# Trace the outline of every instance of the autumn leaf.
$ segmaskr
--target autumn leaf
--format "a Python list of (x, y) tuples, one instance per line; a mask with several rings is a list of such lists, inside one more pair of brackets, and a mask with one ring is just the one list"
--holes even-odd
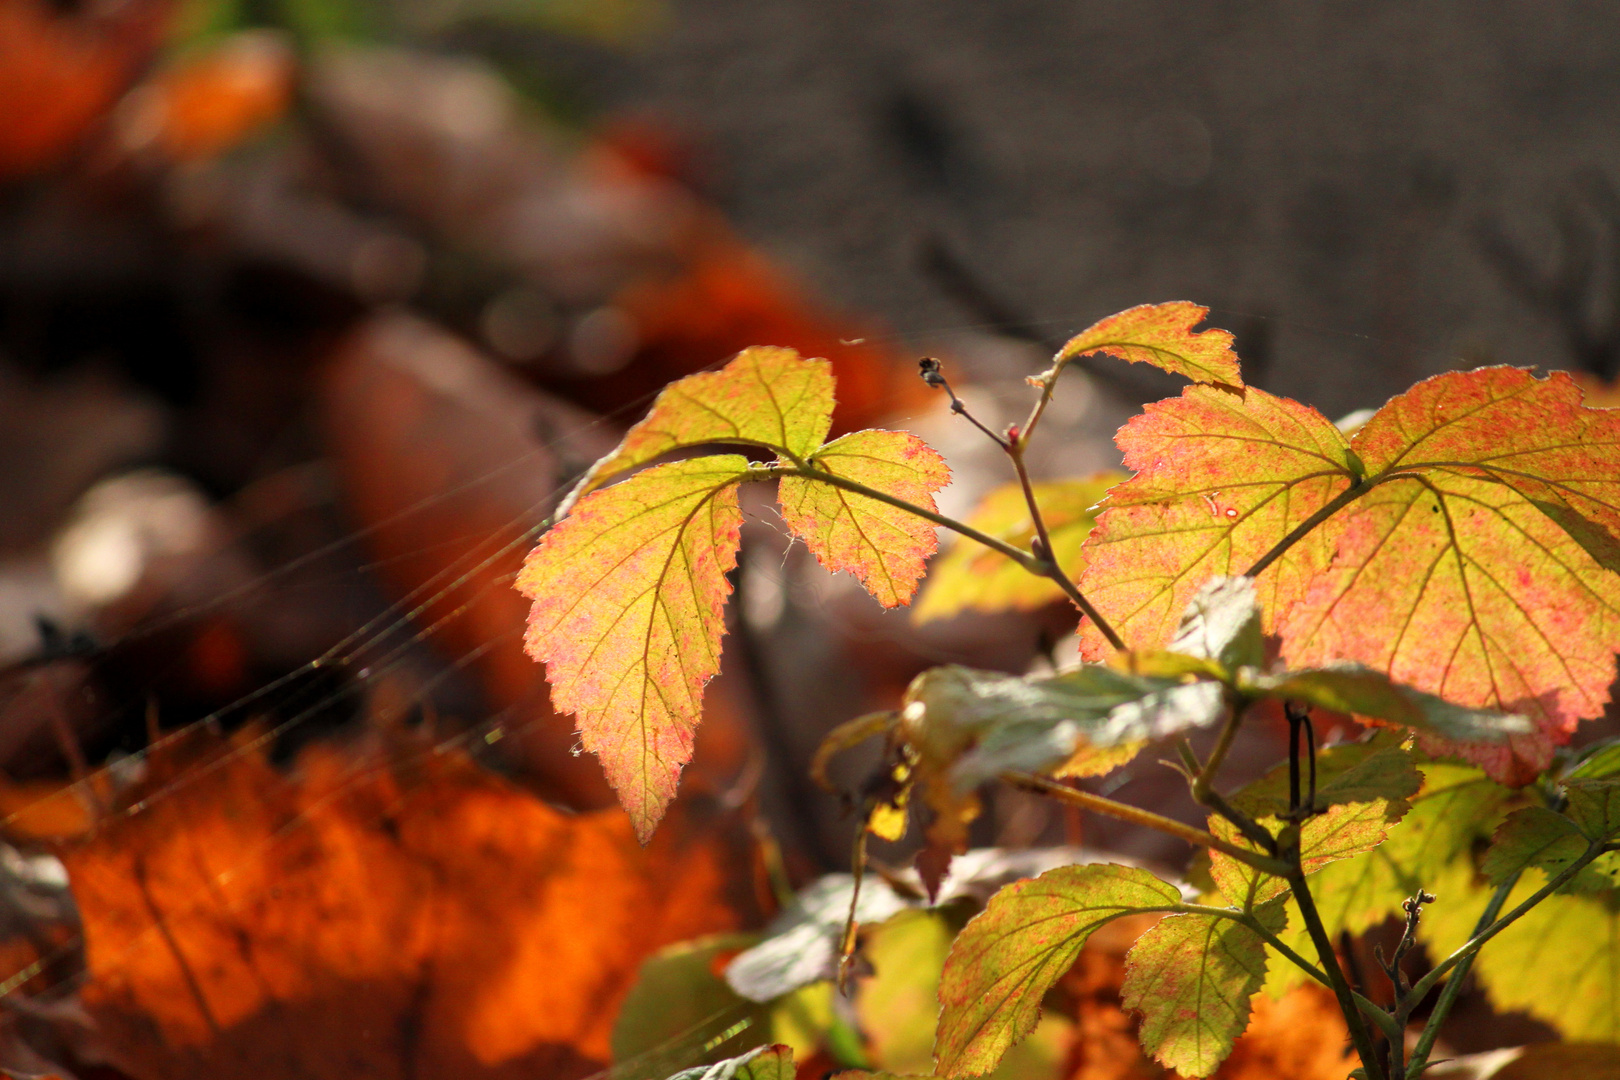
[(718, 671), (728, 573), (735, 564), (742, 518), (734, 488), (749, 472), (746, 458), (722, 454), (656, 466), (579, 501), (572, 513), (547, 533), (525, 562), (516, 587), (534, 601), (524, 645), (532, 657), (545, 663), (555, 708), (575, 714), (585, 748), (597, 754), (643, 842), (648, 839), (673, 796), (681, 769), (690, 760), (693, 734), (700, 717), (702, 687)]
[[(784, 521), (829, 571), (851, 571), (884, 607), (908, 604), (937, 545), (936, 526), (921, 517), (873, 498), (806, 477), (788, 475), (780, 480), (778, 496)], [(936, 510), (933, 494), (949, 482), (949, 469), (937, 453), (912, 434), (869, 429), (847, 435), (825, 445), (809, 458), (817, 469), (865, 485), (929, 511)]]
[[(1122, 428), (1116, 438), (1133, 479), (1111, 489), (1083, 551), (1087, 565), (1078, 584), (1133, 650), (1161, 649), (1175, 636), (1185, 609), (1209, 577), (1239, 577), (1280, 540), (1348, 487), (1356, 470), (1347, 441), (1328, 419), (1307, 406), (1251, 388), (1238, 392), (1210, 386), (1191, 386), (1179, 397), (1151, 404)], [(1319, 529), (1291, 549), (1289, 557), (1258, 576), (1255, 586), (1268, 633), (1329, 563), (1333, 550), (1332, 540)], [(1082, 626), (1082, 646), (1086, 656), (1098, 659), (1112, 651), (1089, 621)]]
[[(1515, 811), (1499, 827), (1481, 865), (1482, 871), (1493, 884), (1500, 885), (1533, 866), (1553, 876), (1586, 854), (1589, 842), (1581, 827), (1569, 818), (1544, 807), (1532, 806)], [(1566, 891), (1593, 892), (1614, 889), (1620, 869), (1620, 856), (1611, 852), (1592, 861), (1563, 887)]]
[[(1141, 1043), (1158, 1061), (1187, 1077), (1208, 1077), (1230, 1053), (1234, 1042), (1249, 1024), (1250, 999), (1264, 981), (1267, 961), (1264, 941), (1254, 930), (1232, 919), (1204, 914), (1179, 914), (1166, 917), (1142, 934), (1126, 957), (1126, 977), (1121, 990), (1124, 1006), (1142, 1012)], [(1272, 933), (1282, 928), (1284, 914), (1276, 901), (1255, 909), (1255, 914)]]
[[(1152, 407), (1122, 430), (1118, 440), (1137, 476), (1112, 491), (1089, 542), (1081, 586), (1133, 649), (1160, 649), (1172, 634), (1171, 619), (1204, 578), (1245, 572), (1314, 514), (1326, 517), (1256, 577), (1268, 632), (1280, 634), (1284, 657), (1297, 669), (1353, 660), (1457, 705), (1527, 715), (1536, 730), (1489, 743), (1432, 739), (1431, 750), (1461, 752), (1500, 778), (1522, 783), (1546, 765), (1553, 745), (1567, 740), (1579, 718), (1602, 712), (1620, 641), (1620, 543), (1614, 536), (1620, 504), (1620, 413), (1581, 407), (1579, 388), (1564, 374), (1541, 379), (1521, 369), (1499, 367), (1436, 376), (1389, 402), (1347, 441), (1319, 413), (1250, 388), (1240, 393), (1197, 386)], [(1083, 640), (1089, 656), (1101, 652), (1094, 629)]]
[(1034, 1029), (1039, 1018), (1041, 998), (1073, 963), (1085, 941), (1098, 927), (1133, 912), (1170, 910), (1182, 901), (1180, 890), (1143, 870), (1110, 863), (1062, 867), (1004, 889), (958, 935), (945, 966), (940, 992), (941, 1013), (935, 1046), (938, 1074), (949, 1077), (969, 1077), (989, 1072), (1014, 1043)]
[(1058, 353), (1053, 368), (1030, 381), (1048, 388), (1069, 361), (1084, 356), (1109, 355), (1131, 362), (1147, 363), (1199, 383), (1216, 383), (1234, 387), (1243, 387), (1237, 355), (1232, 350), (1233, 335), (1217, 328), (1195, 333), (1192, 328), (1204, 320), (1209, 309), (1184, 300), (1153, 305), (1140, 305), (1101, 320), (1066, 343)]
[(125, 793), (92, 837), (62, 852), (84, 931), (87, 974), (79, 996), (112, 1067), (141, 1080), (266, 1077), (499, 1080), (520, 1076), (584, 1077), (607, 1066), (614, 1018), (644, 959), (667, 944), (746, 925), (754, 915), (747, 829), (740, 817), (687, 802), (651, 846), (641, 847), (621, 812), (563, 813), (453, 752), (401, 737), (372, 758), (317, 743), (301, 755), (290, 778), (257, 752), (194, 731), (149, 753), (144, 777)]
[[(948, 618), (965, 611), (1033, 610), (1066, 598), (1061, 588), (1049, 578), (1038, 577), (1002, 554), (966, 537), (958, 537), (932, 568), (911, 616), (916, 623)], [(1032, 487), (1052, 542), (1052, 558), (1072, 578), (1078, 577), (1084, 563), (1081, 546), (1096, 521), (1093, 509), (1111, 487), (1126, 479), (1121, 473), (1101, 472), (1087, 478), (1034, 483)], [(991, 491), (965, 521), (973, 528), (1027, 550), (1036, 533), (1021, 484), (1012, 483)]]
[(719, 371), (692, 375), (669, 385), (660, 393), (646, 417), (632, 427), (615, 451), (598, 461), (579, 482), (558, 511), (565, 514), (578, 499), (617, 476), (675, 450), (713, 444), (748, 444), (784, 450), (803, 459), (822, 444), (829, 430), (834, 405), (831, 366), (825, 359), (803, 359), (792, 349), (760, 346), (746, 349)]

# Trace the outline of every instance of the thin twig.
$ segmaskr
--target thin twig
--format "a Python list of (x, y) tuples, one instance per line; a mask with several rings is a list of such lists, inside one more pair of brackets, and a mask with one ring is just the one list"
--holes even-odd
[[(1407, 1068), (1407, 1077), (1420, 1077), (1427, 1064), (1428, 1057), (1446, 1019), (1460, 994), (1478, 954), (1475, 952), (1464, 958), (1444, 987), (1415, 1044)], [(1521, 875), (1516, 872), (1496, 890), (1476, 923), (1473, 935), (1478, 936), (1496, 919)], [(1409, 994), (1410, 1008), (1414, 1009), (1421, 1003), (1421, 999)]]
[(1245, 577), (1256, 577), (1297, 543), (1336, 512), (1366, 493), (1373, 487), (1392, 477), (1384, 476), (1373, 480), (1359, 479), (1344, 491), (1317, 510), (1287, 534), (1245, 571)]
[(1213, 788), (1213, 782), (1234, 740), (1243, 717), (1245, 705), (1239, 700), (1232, 705), (1216, 745), (1208, 759), (1192, 780), (1191, 793), (1195, 802), (1212, 810), (1230, 822), (1248, 839), (1272, 855), (1277, 855), (1277, 840), (1266, 830), (1231, 804)]
[(1006, 773), (1001, 776), (1004, 781), (1021, 789), (1048, 796), (1065, 803), (1159, 831), (1183, 840), (1191, 844), (1216, 850), (1264, 872), (1284, 877), (1291, 870), (1288, 864), (1159, 814), (1064, 785), (1037, 775), (1025, 773)]

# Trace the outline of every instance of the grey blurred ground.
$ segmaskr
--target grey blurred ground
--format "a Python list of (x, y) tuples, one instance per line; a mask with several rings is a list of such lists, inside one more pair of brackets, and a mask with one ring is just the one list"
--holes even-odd
[[(644, 52), (582, 76), (605, 104), (653, 109), (681, 118), (708, 141), (719, 168), (716, 190), (742, 229), (836, 302), (880, 315), (922, 349), (943, 331), (975, 321), (918, 268), (922, 238), (940, 235), (975, 274), (1057, 337), (1128, 304), (1184, 297), (1211, 305), (1266, 388), (1306, 399), (1333, 415), (1377, 402), (1423, 374), (1491, 361), (1560, 367), (1578, 362), (1571, 340), (1585, 333), (1592, 363), (1606, 362), (1614, 287), (1606, 195), (1592, 193), (1589, 177), (1620, 175), (1620, 6), (1590, 3), (1063, 3), (1041, 0), (683, 0)], [(1482, 234), (1499, 229), (1540, 269), (1581, 253), (1559, 239), (1560, 213), (1574, 237), (1596, 246), (1559, 303), (1587, 310), (1558, 316), (1512, 287)]]

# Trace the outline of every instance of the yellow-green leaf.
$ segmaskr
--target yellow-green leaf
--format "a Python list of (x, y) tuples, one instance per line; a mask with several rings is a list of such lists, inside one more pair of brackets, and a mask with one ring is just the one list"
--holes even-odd
[[(1482, 862), (1482, 870), (1492, 883), (1497, 885), (1533, 866), (1555, 876), (1588, 851), (1588, 838), (1573, 820), (1544, 807), (1532, 806), (1515, 811), (1499, 827)], [(1562, 887), (1565, 891), (1587, 892), (1606, 891), (1615, 888), (1620, 870), (1620, 854), (1611, 853), (1597, 857)]]
[(1058, 353), (1053, 368), (1031, 382), (1048, 386), (1072, 358), (1105, 354), (1131, 362), (1144, 362), (1199, 383), (1215, 383), (1243, 387), (1238, 357), (1232, 349), (1233, 335), (1227, 331), (1213, 328), (1199, 332), (1192, 329), (1208, 316), (1208, 308), (1184, 300), (1137, 306), (1105, 318), (1068, 341)]
[[(873, 498), (805, 477), (787, 476), (780, 481), (778, 497), (785, 522), (829, 571), (851, 571), (885, 608), (908, 603), (937, 544), (935, 525), (916, 515)], [(937, 453), (915, 436), (902, 432), (867, 430), (846, 435), (827, 444), (812, 457), (815, 467), (930, 511), (936, 510), (933, 494), (950, 482), (949, 469)]]
[[(1061, 588), (1049, 578), (1036, 576), (1002, 554), (968, 538), (959, 536), (933, 567), (911, 615), (915, 623), (947, 618), (964, 611), (1034, 610), (1066, 598)], [(1052, 543), (1052, 558), (1072, 578), (1077, 578), (1085, 563), (1080, 548), (1095, 522), (1094, 508), (1110, 488), (1126, 479), (1123, 473), (1101, 472), (1090, 477), (1037, 483), (1032, 486)], [(1036, 533), (1021, 484), (1012, 483), (996, 489), (984, 498), (967, 521), (970, 526), (1021, 548), (1028, 549)]]
[[(1140, 1041), (1155, 1059), (1186, 1077), (1199, 1078), (1209, 1076), (1231, 1052), (1234, 1041), (1248, 1025), (1251, 998), (1264, 982), (1267, 963), (1264, 941), (1254, 930), (1232, 919), (1204, 914), (1169, 915), (1141, 935), (1126, 956), (1122, 998), (1125, 1006), (1143, 1013)], [(1256, 909), (1255, 914), (1272, 933), (1282, 928), (1284, 913), (1276, 901)]]
[(1141, 911), (1165, 911), (1182, 902), (1180, 890), (1143, 870), (1109, 863), (1062, 867), (1003, 889), (958, 935), (945, 966), (940, 992), (942, 1010), (935, 1045), (938, 1074), (955, 1078), (990, 1073), (1009, 1048), (1036, 1028), (1042, 996), (1072, 965), (1084, 943), (1097, 928), (1117, 918)]
[[(1566, 1039), (1620, 1043), (1620, 906), (1620, 899), (1613, 890), (1603, 894), (1553, 894), (1490, 940), (1479, 952), (1472, 971), (1495, 1007), (1502, 1011), (1523, 1011), (1550, 1024)], [(1445, 957), (1469, 940), (1494, 889), (1476, 880), (1472, 866), (1460, 860), (1426, 885), (1439, 899), (1425, 909), (1418, 936), (1433, 957)], [(1509, 912), (1547, 881), (1541, 869), (1527, 870), (1502, 909)]]
[(719, 371), (694, 374), (669, 385), (661, 392), (646, 416), (629, 430), (617, 450), (596, 462), (559, 509), (565, 514), (577, 499), (621, 474), (676, 450), (711, 444), (752, 444), (786, 450), (803, 459), (821, 445), (829, 430), (834, 403), (831, 365), (825, 359), (802, 359), (793, 349), (761, 346), (746, 349)]
[(648, 839), (673, 795), (700, 717), (702, 686), (718, 671), (728, 571), (735, 565), (741, 518), (735, 487), (749, 472), (746, 458), (723, 454), (654, 466), (622, 483), (588, 495), (530, 552), (516, 585), (533, 603), (524, 645), (531, 656), (546, 663), (553, 703), (559, 711), (574, 714), (585, 748), (597, 754), (643, 842)]

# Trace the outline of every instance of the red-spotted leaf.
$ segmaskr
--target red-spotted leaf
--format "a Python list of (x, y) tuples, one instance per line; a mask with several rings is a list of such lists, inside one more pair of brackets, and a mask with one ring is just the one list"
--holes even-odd
[[(1188, 1078), (1209, 1076), (1230, 1053), (1234, 1042), (1249, 1024), (1250, 999), (1264, 983), (1267, 961), (1264, 941), (1254, 930), (1232, 919), (1204, 914), (1182, 914), (1166, 917), (1141, 935), (1126, 956), (1121, 996), (1124, 1006), (1144, 1014), (1139, 1039), (1155, 1059)], [(1281, 902), (1275, 901), (1254, 910), (1257, 917), (1273, 934), (1284, 927), (1285, 915)]]
[(585, 496), (535, 547), (519, 576), (516, 587), (534, 601), (524, 644), (530, 655), (545, 663), (556, 709), (575, 714), (584, 747), (596, 753), (644, 843), (673, 796), (681, 769), (689, 759), (704, 683), (718, 671), (728, 571), (735, 565), (741, 518), (735, 487), (749, 472), (748, 460), (738, 455), (717, 455), (655, 466), (622, 483)]
[(1170, 910), (1182, 901), (1180, 890), (1143, 870), (1111, 864), (1065, 866), (1001, 890), (956, 938), (946, 963), (939, 992), (942, 1009), (935, 1044), (938, 1075), (969, 1078), (991, 1072), (1010, 1046), (1036, 1028), (1042, 996), (1071, 966), (1092, 932), (1114, 919), (1137, 912)]
[[(1278, 541), (1351, 485), (1357, 469), (1347, 441), (1332, 423), (1310, 407), (1251, 388), (1241, 391), (1194, 385), (1177, 397), (1150, 405), (1121, 429), (1116, 439), (1135, 477), (1111, 490), (1083, 551), (1087, 564), (1079, 585), (1132, 649), (1161, 649), (1172, 639), (1190, 602), (1210, 577), (1242, 575)], [(1318, 529), (1257, 578), (1257, 593), (1268, 632), (1329, 563), (1333, 549), (1331, 538)], [(1088, 621), (1081, 640), (1087, 657), (1098, 658), (1111, 651)]]
[[(878, 601), (888, 608), (908, 603), (937, 544), (935, 525), (910, 512), (817, 479), (786, 475), (780, 482), (778, 496), (784, 521), (828, 570), (852, 572)], [(949, 470), (941, 457), (914, 435), (895, 431), (867, 430), (846, 435), (825, 445), (810, 458), (817, 468), (931, 511), (935, 509), (933, 494), (949, 482)]]
[[(1065, 598), (1062, 589), (1051, 579), (1034, 575), (1004, 555), (965, 537), (959, 537), (933, 566), (911, 618), (919, 623), (953, 616), (963, 611), (1033, 610)], [(1052, 543), (1054, 560), (1074, 579), (1085, 563), (1080, 548), (1095, 523), (1094, 508), (1110, 488), (1126, 479), (1122, 473), (1106, 472), (1083, 478), (1037, 483), (1032, 486)], [(985, 497), (966, 522), (974, 528), (1026, 550), (1036, 534), (1021, 484), (1012, 483), (996, 489)]]
[(1620, 411), (1583, 408), (1575, 382), (1561, 372), (1544, 379), (1518, 368), (1497, 367), (1436, 376), (1387, 403), (1352, 440), (1374, 487), (1335, 519), (1336, 556), (1281, 627), (1286, 656), (1298, 667), (1338, 658), (1358, 661), (1386, 672), (1394, 679), (1461, 704), (1524, 714), (1538, 730), (1499, 742), (1456, 747), (1499, 779), (1523, 784), (1548, 764), (1553, 746), (1566, 742), (1580, 718), (1602, 714), (1620, 646), (1620, 580), (1613, 533), (1620, 521)]
[(803, 359), (793, 349), (761, 346), (745, 349), (721, 370), (688, 376), (664, 388), (645, 417), (632, 427), (616, 450), (596, 463), (571, 493), (560, 510), (565, 513), (574, 501), (617, 476), (677, 449), (720, 443), (747, 444), (783, 449), (802, 459), (821, 445), (829, 430), (835, 398), (831, 365), (824, 359)]
[(1232, 349), (1233, 334), (1214, 328), (1195, 333), (1193, 328), (1208, 315), (1208, 308), (1184, 300), (1153, 305), (1140, 305), (1101, 320), (1067, 342), (1059, 352), (1052, 368), (1031, 382), (1048, 387), (1070, 360), (1083, 356), (1110, 355), (1131, 362), (1147, 363), (1199, 383), (1218, 383), (1233, 387), (1243, 386), (1238, 357)]

